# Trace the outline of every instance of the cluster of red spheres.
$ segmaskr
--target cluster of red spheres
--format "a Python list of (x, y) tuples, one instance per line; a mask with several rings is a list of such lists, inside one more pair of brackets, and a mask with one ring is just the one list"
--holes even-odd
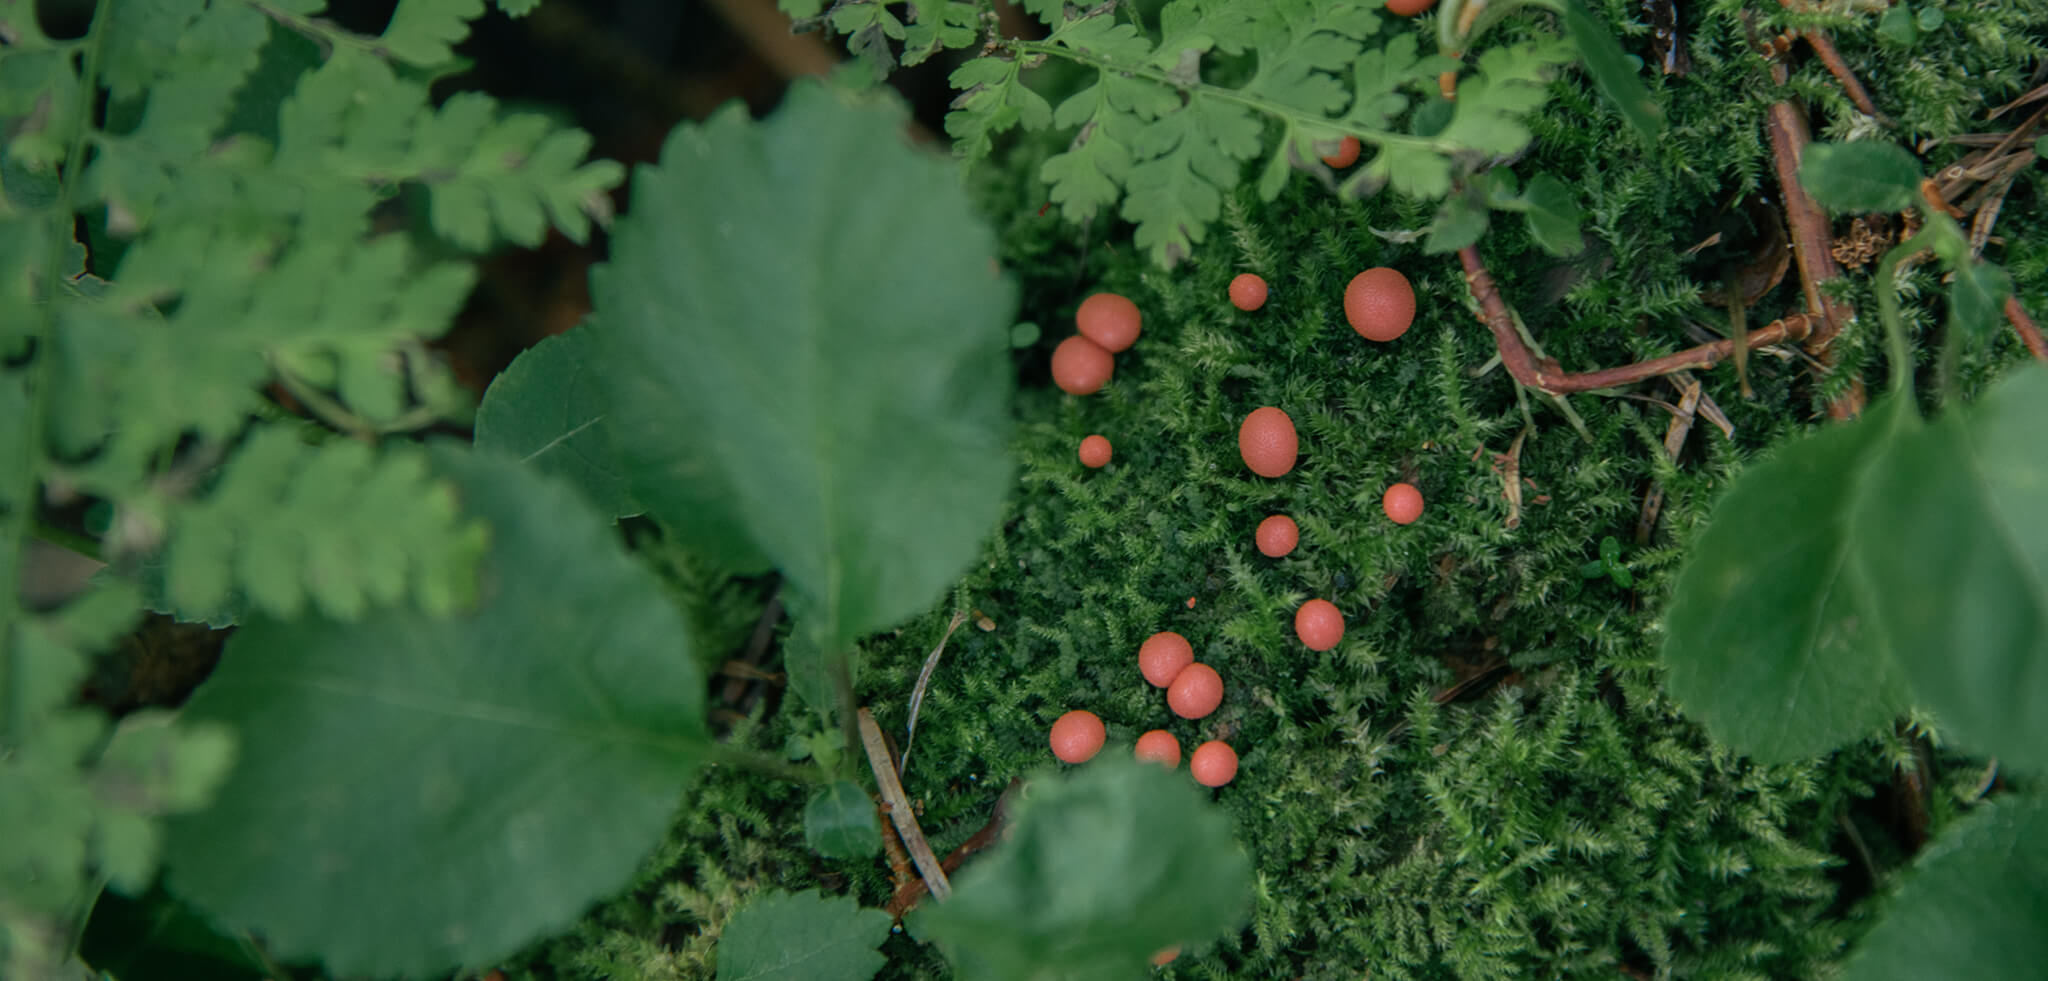
[[(1075, 312), (1077, 334), (1063, 340), (1054, 350), (1051, 363), (1052, 375), (1057, 386), (1070, 394), (1086, 396), (1095, 393), (1110, 381), (1114, 372), (1114, 355), (1130, 348), (1136, 341), (1142, 329), (1142, 313), (1134, 302), (1119, 294), (1103, 292), (1086, 297)], [(1098, 433), (1083, 438), (1077, 452), (1080, 462), (1091, 469), (1105, 467), (1112, 459), (1113, 447), (1108, 438)]]
[[(1106, 291), (1086, 297), (1075, 314), (1077, 333), (1058, 344), (1052, 359), (1053, 377), (1060, 388), (1074, 395), (1091, 395), (1106, 385), (1114, 373), (1114, 355), (1132, 347), (1141, 332), (1142, 315), (1134, 301)], [(1165, 690), (1168, 708), (1181, 719), (1202, 720), (1219, 709), (1225, 692), (1222, 677), (1212, 666), (1196, 661), (1193, 645), (1182, 635), (1171, 630), (1154, 633), (1141, 644), (1137, 655), (1139, 672), (1148, 684)], [(1347, 322), (1361, 336), (1378, 343), (1398, 339), (1412, 324), (1416, 309), (1413, 287), (1399, 270), (1377, 266), (1357, 274), (1346, 286), (1342, 304)], [(1261, 406), (1244, 417), (1238, 433), (1239, 452), (1247, 468), (1262, 478), (1281, 478), (1292, 471), (1300, 456), (1300, 440), (1292, 418), (1278, 406)], [(1103, 721), (1091, 711), (1076, 709), (1062, 715), (1052, 725), (1048, 740), (1055, 757), (1070, 764), (1084, 763), (1102, 751), (1107, 735)], [(1329, 600), (1313, 597), (1296, 610), (1294, 626), (1298, 639), (1312, 651), (1330, 651), (1341, 642), (1346, 624), (1342, 612)], [(1199, 744), (1188, 756), (1190, 773), (1204, 786), (1220, 787), (1234, 780), (1240, 762), (1236, 751), (1219, 739)], [(1300, 544), (1301, 528), (1289, 514), (1271, 514), (1258, 524), (1253, 540), (1260, 554), (1276, 559), (1290, 555)], [(1404, 526), (1420, 519), (1424, 503), (1418, 488), (1406, 482), (1391, 485), (1383, 494), (1382, 510), (1393, 523)], [(1137, 738), (1134, 755), (1176, 769), (1183, 755), (1179, 739), (1166, 729), (1152, 729)], [(1262, 309), (1271, 295), (1263, 277), (1243, 272), (1229, 282), (1228, 299), (1235, 308), (1248, 313)], [(1082, 440), (1076, 453), (1084, 466), (1097, 469), (1110, 463), (1113, 449), (1107, 437), (1093, 433)], [(1348, 136), (1324, 162), (1339, 169), (1355, 163), (1360, 151), (1357, 140)], [(1431, 4), (1390, 0), (1389, 9), (1402, 14), (1424, 10)]]
[[(1144, 640), (1138, 653), (1139, 673), (1154, 687), (1166, 689), (1169, 709), (1183, 719), (1196, 720), (1212, 714), (1223, 701), (1222, 677), (1211, 666), (1196, 662), (1192, 645), (1181, 635), (1171, 631), (1161, 631)], [(1071, 710), (1055, 721), (1048, 738), (1053, 752), (1063, 762), (1078, 764), (1093, 758), (1103, 748), (1107, 730), (1098, 716), (1086, 710)], [(1189, 756), (1190, 771), (1199, 784), (1218, 788), (1230, 782), (1237, 772), (1237, 753), (1220, 740), (1201, 743)], [(1141, 734), (1135, 745), (1135, 758), (1177, 768), (1182, 754), (1178, 738), (1163, 728)]]
[[(1405, 333), (1413, 322), (1416, 306), (1413, 288), (1403, 273), (1388, 267), (1375, 267), (1356, 274), (1346, 287), (1342, 303), (1347, 321), (1360, 336), (1378, 342), (1393, 341)], [(1239, 427), (1239, 450), (1247, 469), (1264, 478), (1277, 478), (1290, 473), (1299, 458), (1299, 439), (1292, 419), (1279, 407), (1265, 406), (1249, 412)], [(1295, 631), (1304, 646), (1319, 652), (1333, 649), (1341, 642), (1345, 624), (1341, 610), (1327, 600), (1318, 598), (1303, 603), (1296, 611)], [(1275, 559), (1290, 555), (1300, 542), (1300, 528), (1291, 516), (1276, 513), (1259, 522), (1253, 537), (1259, 553)], [(1394, 524), (1407, 525), (1419, 519), (1423, 510), (1422, 494), (1410, 483), (1392, 484), (1383, 494), (1382, 509)], [(1232, 279), (1228, 292), (1232, 304), (1247, 313), (1261, 308), (1268, 294), (1264, 280), (1247, 272)], [(1356, 139), (1347, 136), (1335, 155), (1323, 158), (1325, 163), (1340, 168), (1354, 163), (1359, 151)], [(1415, 7), (1415, 13), (1427, 7), (1428, 3)]]

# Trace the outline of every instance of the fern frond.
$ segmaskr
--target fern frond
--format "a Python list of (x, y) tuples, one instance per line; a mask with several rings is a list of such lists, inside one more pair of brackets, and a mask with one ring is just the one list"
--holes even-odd
[(484, 526), (461, 515), (453, 486), (432, 474), (424, 455), (413, 448), (376, 449), (347, 439), (310, 447), (288, 428), (259, 426), (222, 471), (218, 482), (204, 498), (174, 508), (175, 525), (163, 557), (165, 599), (180, 618), (206, 620), (242, 594), (251, 606), (279, 618), (300, 617), (309, 603), (324, 615), (340, 620), (358, 619), (374, 605), (391, 605), (409, 599), (430, 614), (447, 615), (475, 599), (475, 568), (485, 546)]

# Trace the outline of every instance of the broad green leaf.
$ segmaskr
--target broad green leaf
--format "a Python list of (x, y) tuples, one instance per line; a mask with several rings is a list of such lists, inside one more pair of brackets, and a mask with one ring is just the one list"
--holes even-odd
[(851, 897), (824, 897), (817, 889), (793, 894), (778, 891), (764, 893), (733, 914), (723, 929), (717, 948), (717, 981), (862, 981), (873, 976), (886, 961), (875, 949), (890, 935), (890, 915), (880, 910), (860, 908)]
[(1647, 137), (1655, 137), (1662, 132), (1665, 122), (1664, 109), (1650, 94), (1617, 42), (1582, 0), (1565, 0), (1563, 15), (1566, 31), (1597, 87), (1639, 133)]
[(780, 568), (826, 646), (839, 646), (927, 607), (972, 559), (997, 519), (1010, 482), (1005, 448), (1011, 368), (1006, 349), (1016, 292), (995, 266), (995, 237), (975, 214), (950, 165), (903, 142), (900, 110), (850, 107), (819, 84), (797, 85), (772, 120), (756, 124), (735, 104), (704, 125), (686, 124), (672, 133), (659, 164), (635, 175), (632, 215), (618, 224), (609, 264), (593, 271), (598, 366), (612, 383), (610, 422), (635, 498), (653, 515), (729, 566), (759, 568), (764, 558)]
[(1580, 226), (1583, 214), (1570, 190), (1562, 181), (1547, 173), (1539, 173), (1530, 180), (1528, 188), (1522, 197), (1524, 217), (1532, 239), (1547, 252), (1560, 257), (1569, 257), (1583, 250), (1584, 244)]
[(2048, 368), (2030, 363), (2003, 379), (1975, 404), (1949, 412), (1922, 430), (1900, 440), (1875, 457), (1853, 493), (1854, 560), (1870, 591), (1871, 611), (1886, 634), (1914, 694), (1963, 745), (2032, 769), (2048, 765), (2048, 526), (2038, 519), (2048, 508), (2048, 444), (2041, 440), (2041, 419), (2048, 414)]
[(857, 859), (870, 857), (880, 849), (880, 832), (875, 803), (864, 790), (852, 782), (840, 780), (820, 789), (809, 801), (804, 811), (804, 834), (809, 847), (826, 857), (838, 859)]
[(607, 379), (592, 367), (595, 343), (589, 328), (579, 328), (544, 340), (521, 355), (490, 385), (476, 413), (475, 442), (480, 449), (502, 451), (544, 472), (560, 476), (582, 491), (601, 512), (614, 518), (640, 513), (626, 486), (605, 419)]
[(1965, 257), (1961, 263), (1952, 265), (1954, 276), (1949, 291), (1949, 326), (1951, 330), (1961, 330), (1978, 337), (1986, 336), (1997, 329), (2002, 320), (2004, 300), (2013, 292), (2013, 283), (2010, 275), (2002, 268), (1982, 260)]
[(1896, 401), (1875, 407), (1855, 422), (1828, 427), (1782, 446), (1773, 457), (1746, 469), (1713, 510), (1677, 580), (1664, 622), (1667, 689), (1688, 714), (1704, 724), (1716, 738), (1764, 762), (1785, 762), (1815, 755), (1876, 730), (1906, 705), (1879, 621), (1860, 597), (1850, 566), (1852, 539), (1862, 525), (1851, 522), (1843, 490), (1876, 451), (1911, 422), (1909, 406)]
[(1799, 170), (1799, 182), (1822, 205), (1836, 211), (1861, 212), (1897, 211), (1911, 207), (1918, 197), (1921, 170), (1918, 161), (1904, 149), (1886, 142), (1863, 141), (1844, 143), (1814, 142), (1805, 148)]
[(1841, 976), (1847, 981), (1912, 981), (1942, 977), (2037, 978), (2048, 961), (2048, 930), (2043, 929), (2044, 911), (2048, 911), (2048, 796), (2012, 795), (1986, 805), (1948, 830), (1920, 855), (1881, 917), (1850, 955)]
[(240, 628), (217, 669), (184, 710), (184, 720), (226, 722), (242, 734), (242, 759), (211, 809), (170, 825), (169, 887), (233, 928), (260, 931), (279, 958), (322, 958), (337, 975), (420, 976), (495, 959), (572, 922), (593, 900), (619, 889), (663, 833), (706, 748), (702, 678), (689, 649), (685, 623), (653, 574), (623, 553), (607, 523), (570, 486), (495, 455), (441, 446), (432, 459), (459, 487), (467, 512), (488, 522), (492, 536), (483, 606), (472, 615), (441, 619), (401, 608), (360, 623), (256, 618)]
[(1184, 774), (1122, 758), (1105, 757), (1063, 776), (1040, 775), (1018, 807), (1013, 831), (1002, 846), (955, 877), (953, 899), (922, 911), (918, 935), (939, 942), (963, 977), (982, 979), (1125, 979), (1143, 977), (1149, 956), (1168, 946), (1201, 944), (1217, 938), (1243, 921), (1251, 899), (1250, 864), (1231, 837), (1230, 822)]

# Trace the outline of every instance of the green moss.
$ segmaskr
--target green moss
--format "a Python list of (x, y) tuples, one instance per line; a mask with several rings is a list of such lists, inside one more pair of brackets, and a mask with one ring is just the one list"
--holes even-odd
[[(1303, 180), (1270, 206), (1244, 193), (1226, 204), (1223, 232), (1174, 273), (1156, 270), (1117, 227), (1076, 228), (1037, 210), (1045, 192), (1032, 176), (1051, 147), (1024, 142), (1007, 146), (976, 181), (1043, 340), (1018, 354), (1018, 484), (1005, 522), (945, 603), (864, 647), (861, 695), (887, 730), (901, 733), (912, 683), (956, 608), (987, 615), (953, 635), (924, 702), (907, 787), (942, 853), (981, 827), (1008, 777), (1049, 763), (1044, 733), (1061, 712), (1085, 706), (1108, 722), (1112, 754), (1152, 727), (1232, 742), (1244, 760), (1237, 781), (1217, 793), (1259, 870), (1255, 914), (1241, 936), (1169, 967), (1172, 978), (1478, 978), (1660, 976), (1733, 979), (1824, 975), (1862, 924), (1838, 885), (1861, 880), (1845, 827), (1883, 870), (1903, 857), (1860, 808), (1910, 749), (1894, 735), (1797, 766), (1758, 767), (1708, 743), (1659, 690), (1657, 615), (1689, 538), (1731, 473), (1756, 451), (1807, 425), (1853, 373), (1875, 366), (1874, 317), (1840, 339), (1841, 373), (1822, 386), (1799, 358), (1751, 357), (1747, 400), (1727, 367), (1700, 374), (1736, 436), (1696, 424), (1678, 462), (1662, 453), (1672, 387), (1643, 385), (1639, 398), (1573, 396), (1584, 438), (1545, 399), (1519, 400), (1472, 308), (1457, 261), (1396, 240), (1428, 223), (1429, 211), (1389, 198), (1340, 203)], [(1822, 68), (1808, 59), (1779, 91), (1727, 0), (1692, 16), (1693, 76), (1655, 80), (1672, 111), (1669, 140), (1644, 149), (1575, 76), (1563, 79), (1521, 175), (1547, 170), (1572, 183), (1588, 213), (1589, 253), (1568, 261), (1544, 257), (1513, 222), (1499, 222), (1481, 244), (1494, 274), (1549, 354), (1578, 371), (1672, 352), (1727, 324), (1700, 296), (1717, 267), (1682, 254), (1744, 200), (1777, 195), (1761, 119), (1785, 90), (1816, 98), (1831, 119), (1847, 118)], [(548, 977), (703, 977), (716, 926), (749, 889), (824, 883), (880, 905), (892, 889), (884, 863), (817, 861), (801, 849), (800, 791), (722, 771), (709, 777), (641, 885), (550, 950)], [(1757, 31), (1823, 23), (1908, 136), (1954, 134), (2013, 93), (2039, 58), (2045, 2), (1948, 5), (1947, 33), (1908, 51), (1874, 40), (1875, 17), (1800, 18), (1760, 4)], [(1074, 399), (1048, 385), (1045, 362), (1085, 294), (1105, 288), (1134, 297), (1146, 314), (1145, 333), (1102, 394)], [(1224, 707), (1200, 723), (1177, 720), (1135, 670), (1139, 641), (1162, 628), (1182, 632), (1226, 680)], [(1419, 294), (1415, 327), (1391, 345), (1362, 341), (1341, 318), (1343, 284), (1374, 264), (1403, 269)], [(2040, 176), (2016, 183), (2000, 223), (2005, 258), (2026, 296), (2048, 288)], [(1283, 406), (1301, 432), (1302, 461), (1279, 480), (1251, 476), (1234, 448), (1237, 422), (1259, 405)], [(1349, 620), (1343, 644), (1318, 655), (1292, 637), (1292, 610), (1313, 595), (1335, 601)], [(1302, 546), (1277, 562), (1253, 550), (1252, 528), (1275, 511), (1300, 522)], [(1380, 492), (1396, 479), (1416, 483), (1429, 503), (1422, 521), (1402, 529), (1379, 514)], [(766, 751), (816, 722), (788, 704), (735, 739)], [(1634, 590), (1579, 574), (1607, 534), (1621, 539)], [(937, 956), (898, 936), (884, 977), (945, 977)], [(1258, 271), (1272, 287), (1266, 308), (1246, 315), (1227, 304), (1224, 284), (1238, 271)], [(1464, 701), (1434, 701), (1491, 652), (1510, 672)], [(1802, 308), (1796, 273), (1748, 312), (1753, 327)], [(1964, 362), (1971, 387), (2019, 353), (2004, 332)], [(1911, 324), (1931, 341), (1932, 272), (1907, 278)], [(1073, 455), (1090, 432), (1114, 441), (1115, 462), (1090, 472)], [(1647, 542), (1636, 539), (1644, 496), (1661, 487), (1664, 510)], [(1520, 511), (1505, 496), (1503, 456), (1519, 441)], [(1610, 18), (1634, 17), (1635, 4), (1611, 0)]]

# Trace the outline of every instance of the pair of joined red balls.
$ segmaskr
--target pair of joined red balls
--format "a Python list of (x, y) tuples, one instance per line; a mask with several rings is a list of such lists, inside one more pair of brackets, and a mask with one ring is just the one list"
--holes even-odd
[(1119, 294), (1103, 292), (1085, 298), (1074, 315), (1079, 333), (1060, 342), (1052, 355), (1051, 370), (1056, 385), (1072, 395), (1088, 395), (1100, 390), (1114, 375), (1114, 354), (1126, 350), (1134, 344), (1142, 330), (1142, 314), (1134, 302)]

